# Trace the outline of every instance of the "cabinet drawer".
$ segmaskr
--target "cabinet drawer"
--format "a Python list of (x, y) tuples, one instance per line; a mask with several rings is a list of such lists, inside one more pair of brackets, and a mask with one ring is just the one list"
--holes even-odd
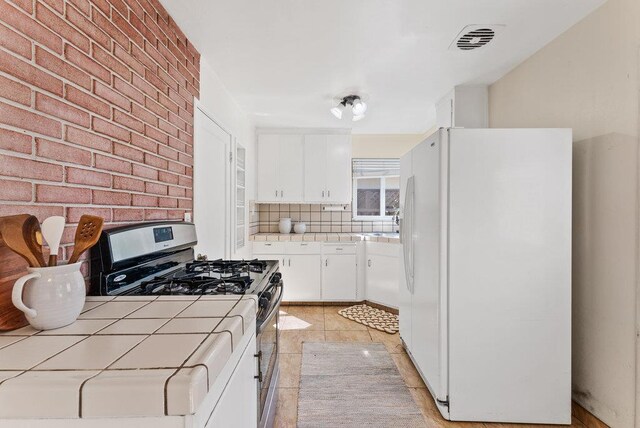
[(351, 255), (356, 254), (356, 244), (323, 244), (323, 254), (349, 254)]
[(285, 243), (281, 242), (253, 242), (253, 254), (285, 254)]
[(286, 254), (321, 254), (322, 244), (319, 242), (286, 242)]

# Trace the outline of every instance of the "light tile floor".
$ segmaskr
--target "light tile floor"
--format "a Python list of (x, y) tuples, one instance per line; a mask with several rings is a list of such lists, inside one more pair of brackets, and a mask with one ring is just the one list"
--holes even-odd
[[(391, 335), (365, 326), (340, 316), (337, 312), (343, 306), (281, 306), (281, 342), (279, 394), (274, 427), (291, 428), (296, 426), (299, 385), (302, 355), (302, 342), (344, 341), (355, 342), (382, 342), (390, 353), (401, 375), (424, 416), (427, 427), (448, 428), (535, 428), (546, 427), (542, 425), (529, 425), (481, 423), (458, 423), (444, 420), (439, 413), (425, 385), (402, 346), (398, 334)], [(586, 428), (583, 424), (574, 418), (571, 427)]]

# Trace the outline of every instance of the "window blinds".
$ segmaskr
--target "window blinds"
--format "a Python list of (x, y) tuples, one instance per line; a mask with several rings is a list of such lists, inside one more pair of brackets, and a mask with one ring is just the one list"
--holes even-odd
[(353, 177), (357, 178), (360, 177), (375, 177), (396, 176), (400, 176), (400, 163), (399, 159), (384, 159), (362, 158), (355, 158), (353, 161)]

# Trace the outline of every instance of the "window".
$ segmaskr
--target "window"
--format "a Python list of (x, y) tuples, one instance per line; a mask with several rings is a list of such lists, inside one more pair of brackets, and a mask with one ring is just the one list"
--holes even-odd
[(353, 217), (360, 220), (389, 218), (397, 214), (399, 207), (400, 190), (399, 159), (364, 159), (353, 159)]

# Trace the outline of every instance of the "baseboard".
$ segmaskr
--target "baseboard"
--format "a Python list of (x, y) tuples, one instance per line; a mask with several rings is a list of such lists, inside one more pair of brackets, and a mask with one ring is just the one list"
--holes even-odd
[(352, 305), (365, 304), (369, 306), (389, 312), (398, 315), (400, 311), (396, 308), (389, 307), (381, 304), (365, 300), (363, 301), (337, 301), (333, 302), (311, 301), (300, 302), (290, 301), (283, 301), (281, 306), (341, 306)]
[(609, 426), (600, 420), (590, 412), (575, 401), (572, 401), (572, 415), (588, 428), (609, 428)]
[(281, 306), (341, 306), (361, 304), (365, 302), (361, 301), (337, 301), (333, 302), (313, 301), (306, 301), (302, 302), (292, 301), (283, 301)]
[(389, 307), (381, 304), (365, 300), (364, 303), (369, 306), (389, 312), (396, 315), (399, 315), (399, 310), (396, 308)]

